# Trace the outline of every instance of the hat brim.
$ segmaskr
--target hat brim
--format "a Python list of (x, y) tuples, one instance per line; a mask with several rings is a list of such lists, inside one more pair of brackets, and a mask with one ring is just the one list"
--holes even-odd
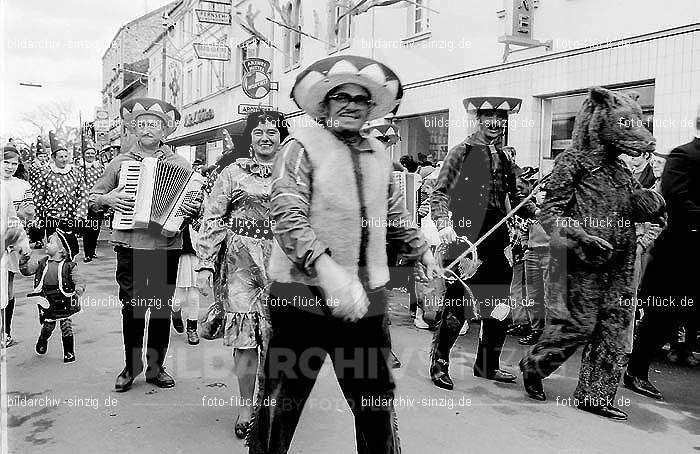
[(383, 86), (368, 77), (357, 74), (341, 74), (326, 76), (319, 74), (319, 78), (311, 82), (305, 81), (296, 85), (293, 91), (292, 96), (299, 108), (314, 118), (321, 118), (325, 116), (324, 101), (327, 95), (334, 89), (345, 84), (355, 84), (364, 88), (369, 92), (373, 103), (368, 112), (367, 121), (382, 118), (397, 108), (400, 102), (396, 97), (400, 85), (398, 80), (389, 80)]
[(179, 124), (179, 120), (175, 120), (162, 112), (142, 110), (123, 115), (123, 121), (128, 131), (134, 132), (137, 118), (143, 115), (153, 115), (159, 117), (163, 122), (165, 126), (165, 137), (166, 137), (173, 133), (177, 128)]
[(471, 97), (463, 99), (463, 104), (467, 112), (472, 113), (476, 113), (481, 110), (491, 110), (502, 111), (510, 114), (514, 114), (520, 111), (522, 104), (522, 99), (519, 98), (507, 97), (487, 96), (485, 97)]

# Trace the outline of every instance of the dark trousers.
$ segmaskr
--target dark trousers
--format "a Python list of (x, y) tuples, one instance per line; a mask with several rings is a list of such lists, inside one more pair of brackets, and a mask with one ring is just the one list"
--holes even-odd
[(88, 215), (86, 224), (82, 231), (83, 235), (83, 251), (84, 257), (90, 257), (94, 256), (100, 231), (101, 224), (103, 219), (103, 213), (101, 212), (96, 213), (92, 211), (88, 211)]
[[(666, 342), (670, 342), (672, 346), (676, 346), (678, 339), (678, 330), (679, 324), (688, 319), (677, 312), (669, 311), (664, 308), (647, 308), (638, 328), (637, 337), (634, 343), (627, 370), (628, 374), (639, 377), (648, 379), (648, 372), (652, 361), (657, 352)], [(686, 346), (692, 350), (692, 339), (686, 335)]]
[(547, 313), (548, 298), (547, 291), (547, 283), (549, 279), (549, 252), (548, 247), (527, 249), (524, 256), (527, 293), (527, 310), (530, 320), (532, 330), (544, 330), (546, 319), (551, 318)]
[(146, 355), (148, 368), (147, 377), (158, 375), (163, 366), (169, 344), (171, 304), (176, 282), (179, 254), (180, 250), (140, 250), (121, 247), (116, 247), (117, 259), (116, 279), (119, 286), (119, 297), (122, 304), (122, 326), (126, 368), (133, 373), (139, 373), (143, 368), (142, 355), (143, 341), (147, 312), (151, 313), (148, 324), (147, 349)]
[[(31, 243), (35, 243), (38, 241), (44, 241), (45, 231), (43, 224), (37, 223), (32, 225), (28, 228), (28, 235)], [(43, 220), (40, 221), (43, 222)]]
[[(394, 383), (391, 372), (390, 355), (391, 344), (386, 323), (386, 294), (383, 289), (368, 293), (371, 308), (364, 318), (355, 323), (345, 322), (329, 315), (316, 304), (301, 306), (298, 301), (313, 301), (321, 294), (320, 289), (298, 284), (273, 283), (270, 292), (270, 312), (272, 333), (264, 364), (264, 382), (248, 438), (250, 453), (279, 454), (288, 452), (296, 427), (326, 356), (330, 356), (342, 392), (354, 415), (358, 454), (400, 453), (396, 415), (394, 408)], [(310, 403), (313, 407), (334, 411), (336, 405), (329, 405), (330, 399)], [(297, 307), (292, 307), (296, 297)]]
[[(474, 369), (475, 374), (481, 376), (491, 376), (500, 366), (500, 354), (506, 338), (508, 319), (501, 321), (488, 317), (496, 301), (508, 304), (510, 293), (510, 284), (512, 276), (512, 270), (503, 251), (503, 241), (499, 241), (499, 235), (497, 231), (495, 241), (486, 241), (479, 249), (479, 259), (484, 261), (474, 275), (467, 283), (474, 294), (474, 301), (466, 294), (464, 286), (458, 281), (447, 283), (442, 315), (433, 338), (431, 361), (442, 360), (449, 362), (450, 351), (458, 337), (459, 332), (467, 317), (475, 305), (479, 306), (482, 318), (480, 337)], [(462, 244), (452, 244), (446, 255), (445, 266), (457, 257), (467, 247)]]
[(8, 300), (7, 306), (3, 309), (4, 333), (9, 336), (11, 333), (11, 326), (12, 318), (14, 310), (15, 302), (15, 297)]

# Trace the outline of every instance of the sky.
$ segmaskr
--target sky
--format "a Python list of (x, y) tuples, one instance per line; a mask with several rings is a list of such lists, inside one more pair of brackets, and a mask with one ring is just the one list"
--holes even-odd
[[(0, 136), (5, 138), (16, 136), (31, 138), (36, 136), (35, 130), (18, 120), (21, 114), (49, 101), (55, 100), (72, 102), (76, 116), (69, 124), (78, 125), (78, 112), (82, 111), (83, 118), (93, 118), (95, 106), (101, 104), (102, 74), (102, 57), (121, 25), (168, 3), (172, 0), (0, 0), (0, 44), (0, 76), (2, 80), (2, 93), (0, 97)], [(20, 81), (41, 84), (41, 88), (19, 86)]]

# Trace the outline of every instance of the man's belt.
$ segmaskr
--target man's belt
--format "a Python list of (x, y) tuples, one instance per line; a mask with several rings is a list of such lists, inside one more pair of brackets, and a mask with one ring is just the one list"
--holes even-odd
[(257, 220), (237, 218), (231, 218), (227, 223), (227, 227), (234, 233), (242, 236), (259, 239), (266, 239), (271, 240), (273, 236), (269, 220)]

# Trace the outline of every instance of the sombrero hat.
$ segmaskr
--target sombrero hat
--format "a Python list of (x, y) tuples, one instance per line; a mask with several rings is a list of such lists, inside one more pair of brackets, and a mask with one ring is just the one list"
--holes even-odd
[(368, 137), (372, 137), (380, 140), (387, 145), (395, 145), (400, 139), (400, 138), (397, 126), (392, 124), (380, 124), (378, 125), (373, 125), (363, 128), (362, 134)]
[(385, 65), (369, 58), (349, 55), (341, 55), (322, 59), (312, 64), (298, 75), (291, 93), (291, 96), (299, 107), (312, 117), (321, 118), (324, 114), (322, 103), (329, 92), (340, 85), (351, 83), (359, 85), (368, 90), (373, 102), (368, 114), (368, 121), (380, 118), (395, 110), (399, 105), (403, 95), (403, 89), (400, 81), (395, 73)]
[(480, 110), (501, 110), (506, 112), (509, 114), (518, 113), (521, 107), (522, 99), (509, 97), (504, 97), (489, 96), (485, 97), (471, 97), (463, 99), (463, 103), (467, 112), (471, 112), (475, 113)]
[(153, 98), (134, 98), (123, 103), (120, 112), (122, 120), (127, 128), (132, 132), (136, 125), (136, 120), (140, 115), (149, 114), (157, 116), (163, 120), (165, 127), (165, 136), (169, 135), (177, 129), (181, 116), (178, 110), (171, 104), (161, 100)]

